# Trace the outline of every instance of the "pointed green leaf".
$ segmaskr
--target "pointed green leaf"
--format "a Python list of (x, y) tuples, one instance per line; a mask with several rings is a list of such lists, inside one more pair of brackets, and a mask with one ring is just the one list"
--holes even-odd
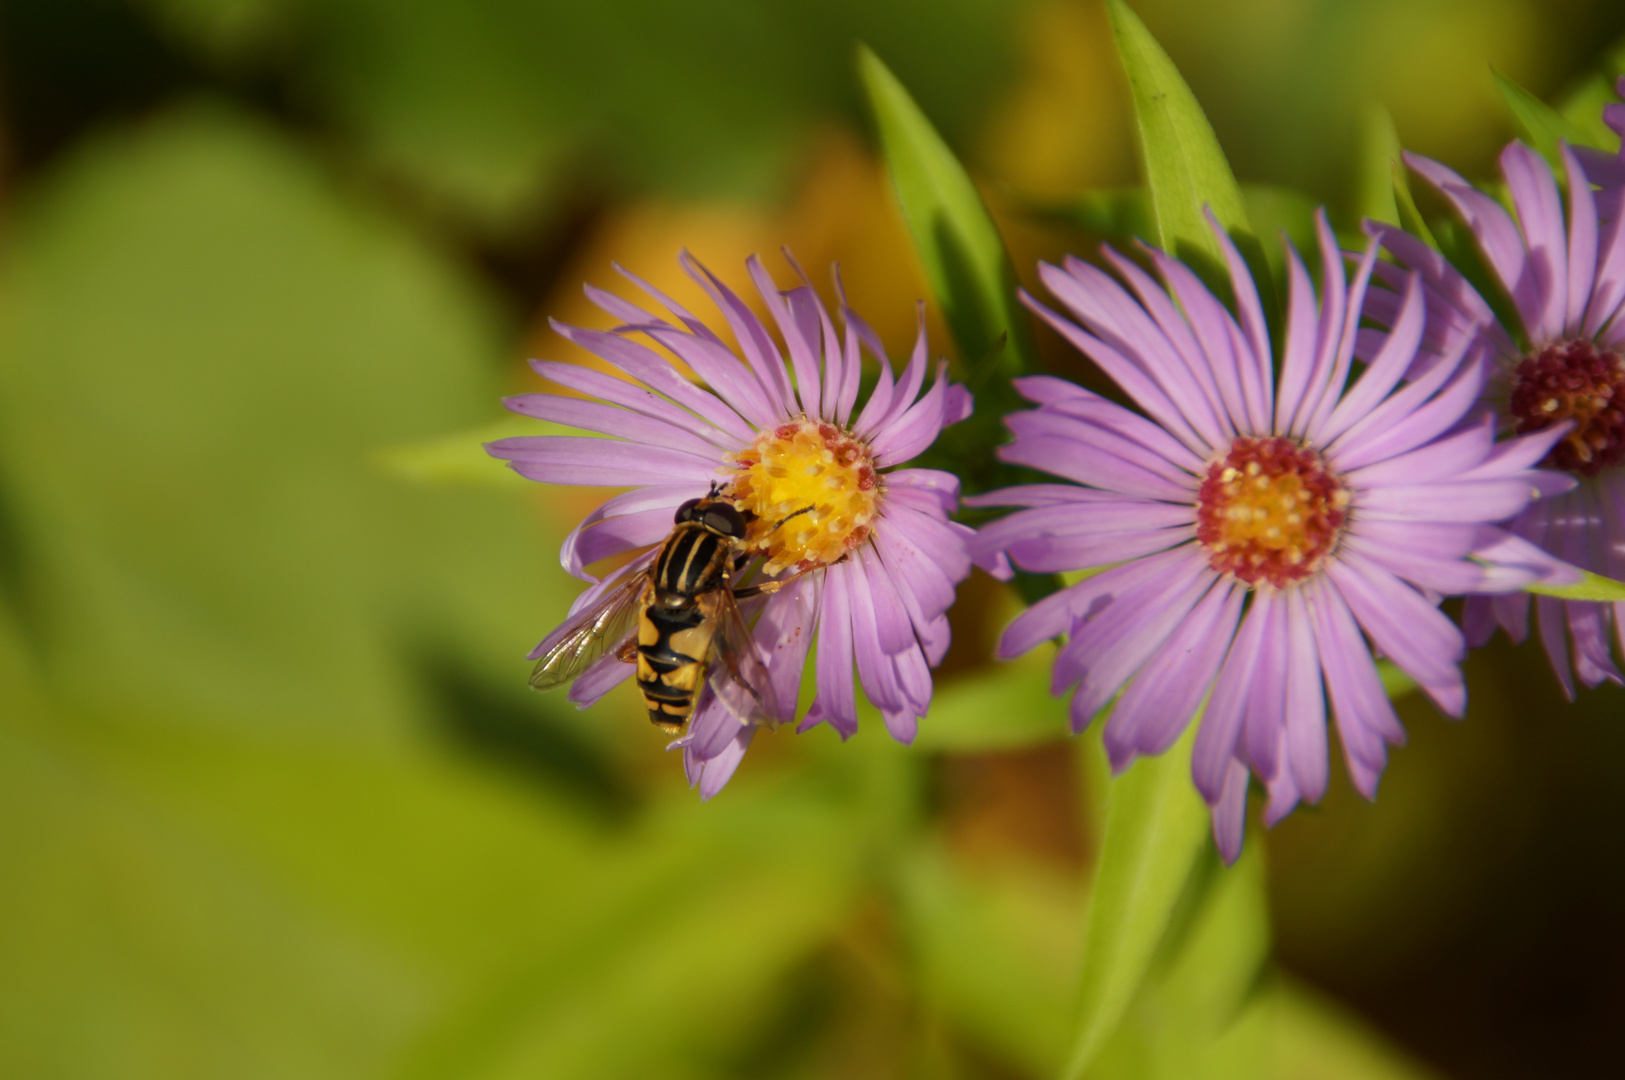
[(1030, 207), (1030, 213), (1041, 220), (1062, 223), (1119, 243), (1135, 238), (1154, 243), (1157, 239), (1148, 191), (1142, 187), (1087, 190), (1068, 200)]
[(1405, 672), (1391, 661), (1383, 659), (1376, 662), (1378, 676), (1388, 697), (1396, 700), (1418, 689), (1419, 685), (1414, 678)]
[(1317, 245), (1314, 218), (1318, 205), (1311, 197), (1297, 190), (1279, 186), (1248, 183), (1241, 186), (1250, 221), (1258, 236), (1257, 252), (1273, 280), (1284, 281), (1286, 272), (1286, 255), (1280, 236), (1285, 235), (1299, 252), (1314, 251)]
[(1269, 1016), (1260, 1014), (1260, 981), (1270, 953), (1270, 929), (1262, 844), (1250, 843), (1235, 866), (1225, 871), (1215, 850), (1208, 848), (1185, 891), (1181, 909), (1125, 1019), (1088, 1073), (1091, 1080), (1222, 1080), (1268, 1076), (1271, 1053)]
[(1360, 217), (1395, 225), (1401, 225), (1400, 211), (1396, 197), (1394, 176), (1401, 163), (1401, 145), (1392, 118), (1382, 106), (1372, 103), (1362, 113), (1360, 124), (1360, 152), (1357, 175), (1356, 212)]
[[(1120, 0), (1108, 0), (1107, 6), (1118, 50), (1130, 84), (1143, 169), (1150, 194), (1158, 246), (1213, 278), (1224, 280), (1222, 254), (1203, 213), (1207, 206), (1226, 230), (1252, 237), (1244, 198), (1211, 126), (1187, 84), (1141, 20)], [(1238, 242), (1245, 252), (1249, 245)]]
[(404, 481), (433, 487), (522, 488), (527, 482), (500, 460), (494, 458), (483, 449), (485, 443), (509, 437), (554, 434), (590, 437), (593, 433), (521, 417), (510, 416), (474, 430), (467, 430), (426, 440), (378, 447), (370, 456), (372, 463), (382, 471)]
[(897, 869), (899, 912), (920, 987), (929, 988), (926, 996), (954, 1025), (958, 1037), (967, 1037), (1030, 1077), (1052, 1077), (1065, 1057), (1071, 1032), (1071, 992), (1075, 987), (1080, 889), (1075, 881), (1013, 859), (972, 868), (937, 844), (916, 844), (907, 849)]
[(1402, 160), (1395, 158), (1391, 171), (1391, 184), (1398, 211), (1400, 225), (1407, 231), (1418, 237), (1436, 250), (1440, 245), (1417, 207), (1409, 186), (1407, 169)]
[(1616, 152), (1620, 145), (1620, 138), (1603, 120), (1604, 106), (1619, 100), (1615, 90), (1615, 77), (1595, 74), (1584, 80), (1558, 104), (1557, 110), (1562, 117), (1584, 134), (1583, 143), (1609, 152)]
[(958, 679), (938, 689), (927, 723), (921, 725), (915, 746), (925, 749), (966, 752), (1011, 749), (1064, 739), (1068, 731), (1067, 702), (1050, 694), (1049, 677), (1054, 651), (1041, 647), (1010, 663), (1000, 664), (981, 675)]
[(1611, 153), (1620, 150), (1620, 136), (1603, 121), (1603, 110), (1606, 105), (1620, 100), (1616, 87), (1618, 77), (1625, 72), (1625, 36), (1621, 36), (1604, 54), (1598, 66), (1600, 70), (1582, 80), (1558, 102), (1557, 109), (1565, 119), (1586, 133), (1585, 143)]
[(961, 354), (968, 364), (991, 353), (1002, 336), (1006, 340), (999, 367), (1007, 377), (1039, 371), (1029, 326), (1016, 298), (1016, 275), (999, 233), (971, 178), (898, 79), (869, 47), (860, 45), (856, 62), (875, 119), (894, 188), (928, 278)]
[(1275, 1068), (1271, 1075), (1282, 1077), (1312, 1077), (1316, 1080), (1440, 1080), (1439, 1074), (1410, 1058), (1377, 1029), (1336, 1001), (1286, 975), (1277, 975), (1264, 997), (1271, 1011)]
[(1524, 587), (1527, 592), (1570, 600), (1605, 602), (1625, 602), (1625, 583), (1586, 571), (1582, 571), (1584, 578), (1574, 585), (1559, 586), (1535, 584)]
[(1586, 131), (1515, 82), (1499, 72), (1492, 72), (1498, 90), (1526, 139), (1561, 175), (1563, 167), (1558, 150), (1559, 140), (1574, 144), (1585, 144), (1591, 141)]
[[(1038, 220), (1071, 226), (1121, 245), (1137, 240), (1155, 244), (1159, 241), (1148, 190), (1143, 187), (1088, 190), (1068, 200), (1030, 206), (1027, 211)], [(1315, 242), (1313, 216), (1317, 205), (1311, 197), (1297, 190), (1273, 185), (1247, 184), (1240, 186), (1244, 205), (1272, 273), (1279, 279), (1285, 259), (1277, 238), (1283, 230), (1300, 251), (1313, 249)], [(1384, 171), (1383, 184), (1390, 183)]]
[(1083, 1076), (1118, 1026), (1141, 985), (1206, 842), (1209, 811), (1190, 782), (1191, 751), (1197, 726), (1194, 721), (1174, 749), (1160, 756), (1141, 759), (1111, 784), (1103, 839), (1085, 925), (1077, 1027), (1066, 1077), (1075, 1080)]
[(1615, 88), (1619, 76), (1625, 75), (1625, 36), (1620, 36), (1604, 53), (1598, 65), (1600, 70), (1581, 81), (1558, 104), (1558, 110), (1566, 118), (1588, 134), (1587, 144), (1612, 153), (1620, 149), (1620, 136), (1604, 123), (1602, 113), (1606, 105), (1620, 100)]
[(1273, 242), (1283, 231), (1300, 251), (1312, 249), (1316, 241), (1314, 216), (1320, 205), (1313, 197), (1297, 189), (1276, 185), (1247, 183), (1242, 186), (1242, 192), (1249, 219), (1261, 239)]

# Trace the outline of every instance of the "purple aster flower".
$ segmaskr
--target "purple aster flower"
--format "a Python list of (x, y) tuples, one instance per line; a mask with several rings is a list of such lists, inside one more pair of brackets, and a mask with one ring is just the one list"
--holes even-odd
[[(1625, 577), (1625, 214), (1619, 214), (1618, 191), (1595, 193), (1572, 148), (1561, 146), (1568, 178), (1567, 222), (1557, 183), (1544, 158), (1516, 141), (1501, 154), (1500, 164), (1516, 217), (1445, 166), (1421, 156), (1406, 155), (1408, 165), (1449, 202), (1470, 228), (1486, 263), (1516, 312), (1515, 324), (1502, 323), (1492, 308), (1444, 257), (1408, 233), (1383, 225), (1371, 228), (1395, 259), (1423, 280), (1432, 317), (1420, 364), (1476, 338), (1491, 359), (1482, 399), (1496, 413), (1502, 433), (1563, 432), (1542, 464), (1573, 477), (1573, 490), (1531, 504), (1508, 528), (1572, 565), (1615, 579)], [(1566, 693), (1574, 695), (1572, 672), (1587, 686), (1623, 677), (1613, 655), (1615, 645), (1625, 649), (1625, 604), (1567, 601), (1541, 595), (1532, 599), (1540, 636)], [(1532, 598), (1527, 593), (1469, 599), (1463, 612), (1469, 643), (1483, 645), (1500, 625), (1517, 641), (1527, 636)], [(1384, 264), (1366, 302), (1366, 313), (1382, 326), (1393, 326), (1405, 269)], [(1625, 127), (1625, 106), (1610, 106), (1610, 122)], [(1379, 347), (1383, 334), (1372, 332), (1365, 347)]]
[[(503, 439), (487, 447), (522, 475), (546, 483), (630, 487), (592, 512), (565, 540), (560, 557), (566, 571), (592, 582), (585, 567), (602, 559), (648, 549), (578, 597), (572, 617), (645, 568), (671, 532), (678, 507), (719, 485), (722, 496), (755, 517), (744, 545), (752, 564), (735, 578), (787, 582), (776, 593), (742, 602), (780, 715), (794, 714), (809, 649), (817, 635), (816, 696), (798, 731), (827, 720), (846, 739), (857, 727), (856, 681), (880, 711), (892, 736), (909, 743), (932, 698), (932, 674), (950, 644), (946, 611), (970, 566), (966, 543), (970, 530), (947, 519), (958, 503), (958, 480), (938, 470), (897, 468), (930, 447), (944, 427), (968, 416), (973, 402), (962, 386), (950, 385), (940, 362), (931, 385), (922, 304), (912, 359), (896, 376), (876, 335), (843, 301), (839, 331), (809, 282), (783, 292), (754, 256), (746, 266), (790, 358), (744, 301), (685, 252), (681, 264), (716, 304), (739, 350), (657, 289), (624, 270), (620, 271), (671, 314), (670, 320), (589, 285), (587, 297), (624, 324), (609, 332), (552, 323), (556, 332), (614, 366), (626, 379), (566, 363), (532, 361), (538, 374), (585, 397), (538, 393), (506, 399), (512, 411), (611, 437), (544, 436)], [(704, 691), (685, 734), (677, 740), (689, 778), (707, 799), (727, 784), (756, 730), (716, 695)], [(569, 698), (585, 708), (634, 671), (611, 652), (575, 680)], [(878, 382), (860, 402), (861, 350), (879, 360)], [(530, 654), (537, 657), (561, 637), (561, 626)]]
[(1239, 254), (1215, 223), (1240, 313), (1239, 323), (1183, 263), (1148, 249), (1164, 285), (1108, 246), (1102, 254), (1125, 284), (1079, 259), (1040, 267), (1040, 277), (1078, 323), (1024, 295), (1025, 302), (1118, 383), (1144, 416), (1056, 377), (1026, 377), (1017, 388), (1039, 408), (1006, 417), (1015, 438), (999, 454), (1070, 481), (1011, 487), (966, 502), (1024, 508), (983, 528), (972, 543), (973, 556), (997, 572), (1006, 559), (1033, 573), (1109, 567), (1031, 606), (1006, 631), (998, 651), (1006, 659), (1065, 634), (1053, 671), (1054, 693), (1072, 688), (1071, 725), (1080, 732), (1115, 699), (1102, 736), (1114, 768), (1168, 749), (1200, 710), (1192, 776), (1213, 811), (1214, 837), (1227, 860), (1241, 850), (1249, 768), (1267, 785), (1269, 823), (1326, 791), (1328, 699), (1355, 786), (1373, 798), (1387, 749), (1404, 735), (1376, 671), (1371, 648), (1393, 659), (1451, 716), (1463, 712), (1462, 634), (1436, 606), (1441, 594), (1519, 587), (1547, 570), (1536, 550), (1490, 525), (1523, 509), (1535, 487), (1532, 467), (1560, 435), (1555, 431), (1496, 445), (1489, 417), (1472, 415), (1485, 372), (1467, 342), (1403, 388), (1427, 321), (1420, 281), (1410, 283), (1393, 336), (1351, 382), (1361, 303), (1377, 254), (1368, 250), (1351, 285), (1324, 216), (1319, 216), (1324, 295), (1319, 302), (1304, 266), (1289, 244), (1289, 309), (1278, 377), (1257, 291)]

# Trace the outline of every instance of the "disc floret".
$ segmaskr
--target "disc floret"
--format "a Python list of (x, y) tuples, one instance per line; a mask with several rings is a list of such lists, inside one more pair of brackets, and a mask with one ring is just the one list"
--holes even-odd
[(1602, 470), (1625, 463), (1625, 355), (1585, 338), (1552, 344), (1520, 362), (1514, 372), (1509, 408), (1518, 434), (1534, 432), (1571, 419), (1574, 428), (1555, 445), (1544, 464), (1584, 476), (1594, 476)]
[(762, 571), (771, 576), (790, 569), (804, 570), (837, 562), (866, 541), (885, 491), (868, 444), (836, 425), (803, 416), (761, 433), (750, 447), (733, 456), (734, 476), (724, 490), (740, 509), (755, 515), (745, 545), (766, 560)]
[(1237, 578), (1251, 586), (1266, 583), (1280, 589), (1309, 578), (1335, 548), (1347, 520), (1348, 490), (1315, 451), (1285, 437), (1242, 437), (1235, 440), (1226, 456), (1212, 463), (1198, 494), (1198, 537), (1214, 570)]

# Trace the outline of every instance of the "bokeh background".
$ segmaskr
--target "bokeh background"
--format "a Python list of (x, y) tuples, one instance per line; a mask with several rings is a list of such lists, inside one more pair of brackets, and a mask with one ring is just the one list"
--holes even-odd
[[(1086, 190), (1134, 183), (1129, 109), (1102, 8), (1089, 0), (597, 0), (3, 0), (0, 35), (0, 1076), (26, 1078), (1051, 1077), (1064, 1057), (1103, 776), (1092, 736), (1067, 740), (1034, 666), (997, 670), (985, 657), (1014, 600), (980, 575), (965, 585), (937, 707), (912, 750), (892, 745), (874, 723), (843, 747), (828, 729), (760, 737), (731, 787), (702, 806), (627, 689), (584, 714), (525, 688), (527, 649), (562, 617), (577, 585), (556, 566), (561, 535), (603, 493), (528, 486), (481, 455), (479, 440), (530, 428), (501, 418), (499, 396), (539, 388), (525, 357), (581, 358), (546, 329), (548, 317), (603, 326), (579, 291), (584, 280), (615, 288), (615, 260), (703, 307), (675, 266), (683, 246), (736, 282), (746, 254), (790, 245), (809, 268), (839, 259), (855, 306), (899, 349), (926, 289), (867, 130), (850, 56), (862, 38), (891, 65), (984, 185), (1020, 268), (1097, 242), (1054, 212)], [(1565, 705), (1538, 654), (1499, 642), (1469, 660), (1469, 718), (1449, 724), (1414, 694), (1400, 703), (1411, 737), (1368, 806), (1337, 776), (1326, 802), (1249, 841), (1267, 867), (1275, 964), (1260, 976), (1274, 1011), (1270, 1075), (1297, 1077), (1608, 1077), (1625, 1057), (1625, 692), (1609, 686)], [(1482, 175), (1511, 130), (1490, 66), (1547, 97), (1606, 65), (1625, 15), (1615, 0), (1142, 0), (1134, 5), (1192, 84), (1243, 182), (1301, 191), (1346, 221), (1371, 108), (1386, 107), (1406, 145)]]

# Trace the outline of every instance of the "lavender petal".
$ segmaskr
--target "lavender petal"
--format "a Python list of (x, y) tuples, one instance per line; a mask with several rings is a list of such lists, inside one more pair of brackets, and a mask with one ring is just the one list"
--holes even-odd
[(1196, 786), (1210, 805), (1216, 805), (1223, 796), (1227, 778), (1241, 732), (1253, 676), (1274, 610), (1273, 596), (1257, 593), (1251, 608), (1243, 618), (1213, 687), (1196, 737), (1192, 761), (1192, 774)]
[(1105, 727), (1102, 738), (1114, 771), (1121, 772), (1138, 754), (1158, 755), (1171, 747), (1194, 716), (1208, 690), (1231, 643), (1240, 615), (1245, 590), (1223, 582), (1215, 583), (1123, 693)]
[(1531, 329), (1537, 312), (1532, 303), (1532, 278), (1528, 269), (1523, 239), (1512, 219), (1494, 199), (1479, 192), (1453, 171), (1438, 163), (1415, 154), (1405, 153), (1403, 157), (1407, 165), (1443, 195), (1466, 221), (1503, 287), (1512, 295), (1527, 326)]
[(1515, 283), (1511, 292), (1533, 340), (1550, 340), (1562, 335), (1567, 299), (1567, 273), (1568, 257), (1561, 200), (1549, 166), (1533, 150), (1519, 142), (1512, 142), (1502, 152), (1499, 162), (1523, 232), (1527, 271), (1523, 280)]
[(1247, 767), (1232, 758), (1224, 767), (1220, 797), (1212, 802), (1213, 835), (1217, 848), (1227, 865), (1235, 864), (1243, 845), (1248, 784)]

